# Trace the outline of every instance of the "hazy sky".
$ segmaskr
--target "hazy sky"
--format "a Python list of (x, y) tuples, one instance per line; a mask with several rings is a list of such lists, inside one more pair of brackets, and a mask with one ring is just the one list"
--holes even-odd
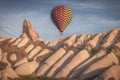
[[(19, 37), (19, 36), (22, 32), (23, 19), (28, 18), (36, 30), (39, 34), (42, 39), (47, 40), (53, 40), (56, 38), (62, 38), (75, 34), (79, 34), (77, 35), (84, 34), (104, 32), (116, 27), (120, 27), (120, 0), (0, 0), (0, 34), (1, 36), (14, 37)], [(58, 5), (66, 5), (70, 7), (72, 9), (73, 13), (73, 17), (71, 22), (66, 29), (63, 34), (63, 36), (61, 36), (60, 37), (59, 32), (56, 27), (52, 22), (50, 18), (50, 13), (53, 8)]]

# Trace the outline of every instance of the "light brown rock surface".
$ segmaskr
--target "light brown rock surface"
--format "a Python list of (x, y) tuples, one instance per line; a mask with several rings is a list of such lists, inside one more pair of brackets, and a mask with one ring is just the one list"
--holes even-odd
[(31, 62), (25, 63), (19, 66), (15, 69), (15, 72), (19, 75), (31, 75), (34, 71), (35, 73), (35, 71), (38, 67), (39, 66), (37, 62), (33, 61)]
[(2, 76), (2, 80), (9, 80), (9, 78), (13, 79), (17, 77), (18, 77), (18, 76), (12, 68), (8, 68), (6, 69), (1, 71)]
[(35, 60), (39, 57), (43, 56), (47, 54), (49, 54), (50, 51), (47, 49), (42, 50), (40, 53), (37, 53), (39, 54), (35, 56), (34, 59)]
[(55, 64), (54, 65), (51, 69), (47, 74), (47, 76), (53, 76), (58, 73), (60, 69), (62, 69), (68, 62), (69, 64), (69, 61), (74, 57), (74, 53), (71, 49), (68, 53), (65, 54), (67, 55), (65, 55)]
[(109, 54), (102, 59), (101, 59), (87, 68), (80, 76), (79, 79), (84, 80), (88, 78), (88, 79), (91, 78), (100, 74), (106, 69), (110, 67), (115, 64), (118, 65), (119, 64), (118, 60), (114, 54), (112, 53)]
[(28, 35), (26, 36), (30, 37), (28, 38), (34, 42), (41, 40), (39, 36), (35, 30), (34, 29), (32, 25), (29, 21), (28, 19), (25, 19), (23, 23), (23, 34), (21, 35), (22, 37), (24, 33)]
[(77, 35), (74, 35), (72, 36), (65, 41), (64, 44), (68, 45), (66, 46), (69, 47), (71, 46), (75, 43)]
[(37, 54), (39, 54), (37, 53), (41, 51), (41, 47), (39, 46), (35, 47), (28, 55), (28, 59), (34, 58), (33, 57)]
[(28, 59), (26, 57), (24, 58), (23, 59), (19, 61), (14, 64), (14, 67), (16, 67), (20, 65), (28, 62)]
[(51, 47), (52, 47), (56, 49), (61, 45), (63, 44), (63, 40), (62, 42), (63, 39), (56, 39), (52, 41), (46, 46)]
[(6, 53), (3, 53), (1, 60), (1, 62), (7, 63), (7, 68), (11, 67), (10, 61), (8, 61), (7, 56), (8, 53), (4, 52)]
[(0, 62), (2, 58), (2, 53), (3, 55), (2, 50), (2, 49), (0, 49)]
[(61, 72), (57, 72), (59, 73), (55, 76), (58, 77), (67, 77), (72, 70), (77, 66), (90, 57), (90, 54), (86, 51), (88, 50), (81, 50), (80, 52), (76, 54), (72, 60), (63, 68), (59, 71)]
[(29, 44), (31, 45), (27, 46), (26, 50), (25, 48), (26, 53), (29, 53), (34, 47), (34, 45), (33, 44)]
[(17, 58), (16, 54), (12, 54), (10, 57), (11, 62), (12, 61), (16, 61), (17, 59)]
[(66, 52), (63, 48), (60, 48), (59, 50), (52, 55), (45, 61), (43, 62), (37, 72), (37, 75), (40, 76), (45, 74), (46, 72), (47, 74), (48, 69), (58, 61)]
[[(2, 70), (0, 67), (0, 73), (0, 77), (4, 77), (6, 78), (7, 76), (13, 78), (17, 77), (17, 73), (19, 75), (25, 76), (30, 75), (43, 76), (41, 75), (47, 76), (58, 77), (56, 78), (63, 77), (74, 78), (82, 80), (94, 80), (92, 79), (99, 80), (106, 80), (114, 78), (115, 80), (119, 80), (120, 78), (120, 68), (119, 70), (120, 62), (119, 64), (120, 58), (120, 28), (115, 28), (109, 31), (104, 33), (92, 34), (85, 34), (77, 35), (75, 34), (63, 39), (56, 39), (50, 42), (46, 40), (42, 40), (34, 29), (32, 25), (28, 19), (25, 19), (23, 23), (23, 31), (20, 37), (16, 38), (8, 38), (0, 37), (0, 62), (3, 62), (9, 64)], [(1, 74), (4, 71), (4, 75)]]
[(78, 77), (84, 70), (85, 69), (87, 68), (100, 59), (105, 56), (106, 52), (105, 54), (105, 51), (98, 51), (100, 52), (96, 53), (97, 54), (93, 56), (87, 60), (82, 64), (76, 67), (74, 71), (73, 69), (73, 71), (69, 77), (71, 78)]
[(0, 41), (3, 41), (8, 38), (1, 36), (0, 37)]
[(113, 80), (112, 79), (116, 80), (120, 80), (120, 65), (115, 65), (113, 66), (108, 69), (95, 79), (93, 80), (111, 80), (109, 79)]

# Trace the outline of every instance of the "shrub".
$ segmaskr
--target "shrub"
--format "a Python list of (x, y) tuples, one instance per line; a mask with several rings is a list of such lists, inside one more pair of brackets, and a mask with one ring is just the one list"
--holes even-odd
[(29, 76), (24, 76), (24, 77), (13, 79), (11, 80), (72, 80), (74, 79), (64, 78), (60, 78), (48, 77), (43, 76), (39, 77)]
[(8, 64), (4, 62), (0, 62), (0, 71), (5, 69), (7, 65)]

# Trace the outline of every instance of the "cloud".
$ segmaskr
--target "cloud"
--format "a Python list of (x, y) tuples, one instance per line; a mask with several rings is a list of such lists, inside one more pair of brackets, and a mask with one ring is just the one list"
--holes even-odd
[(85, 1), (77, 0), (73, 0), (70, 2), (72, 2), (71, 6), (73, 7), (73, 10), (79, 14), (82, 13), (80, 14), (90, 15), (94, 15), (103, 17), (105, 19), (114, 20), (112, 19), (116, 20), (120, 20), (120, 15), (119, 17), (120, 12), (120, 8), (119, 3), (120, 5), (120, 0), (113, 0), (115, 1), (111, 0), (107, 1), (109, 0), (90, 0), (92, 1), (84, 0)]

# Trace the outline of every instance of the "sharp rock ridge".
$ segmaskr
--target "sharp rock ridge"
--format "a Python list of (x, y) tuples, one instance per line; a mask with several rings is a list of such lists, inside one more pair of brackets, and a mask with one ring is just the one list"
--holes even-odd
[(42, 40), (41, 39), (38, 34), (35, 30), (32, 25), (28, 19), (25, 19), (23, 23), (23, 31), (21, 36), (19, 37), (25, 37), (26, 36), (31, 40), (34, 42), (38, 41)]
[(42, 40), (34, 29), (29, 20), (25, 19), (23, 23), (23, 30), (22, 35), (18, 38), (8, 38), (0, 37), (0, 64), (1, 64), (5, 63), (4, 68), (0, 68), (0, 72), (3, 80), (6, 80), (10, 78), (14, 78), (22, 76), (30, 75), (43, 76), (43, 75), (48, 77), (52, 76), (58, 78), (63, 77), (74, 78), (82, 80), (91, 80), (89, 79), (96, 80), (106, 80), (110, 79), (119, 80), (120, 78), (120, 74), (116, 74), (120, 72), (120, 28), (115, 28), (107, 32), (103, 33), (93, 34), (89, 34), (73, 35), (69, 37), (62, 39), (56, 39), (50, 42), (48, 41)]

